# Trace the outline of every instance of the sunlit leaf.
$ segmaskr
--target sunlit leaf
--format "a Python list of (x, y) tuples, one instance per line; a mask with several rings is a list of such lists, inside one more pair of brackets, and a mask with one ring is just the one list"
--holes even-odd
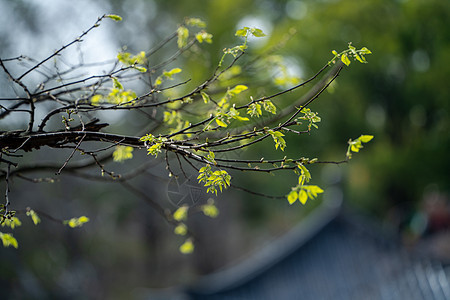
[(288, 194), (287, 198), (288, 202), (292, 205), (298, 198), (298, 193), (296, 191), (292, 191)]
[(184, 254), (189, 254), (193, 252), (194, 250), (194, 245), (192, 240), (191, 239), (187, 239), (179, 248), (180, 252)]
[(14, 246), (12, 247), (17, 248), (18, 248), (18, 244), (17, 240), (13, 237), (13, 235), (8, 233), (4, 233), (0, 232), (0, 238), (2, 241), (4, 247)]
[(184, 205), (180, 207), (173, 213), (173, 218), (177, 221), (182, 221), (187, 219), (188, 212), (189, 208), (187, 205)]
[(115, 21), (122, 21), (122, 17), (118, 15), (110, 14), (104, 16), (107, 18), (109, 18)]
[(177, 30), (177, 42), (178, 48), (182, 48), (186, 46), (187, 44), (188, 39), (189, 35), (189, 31), (186, 27), (182, 26), (180, 26)]
[(122, 162), (129, 159), (133, 158), (133, 147), (127, 146), (117, 145), (113, 154), (113, 160), (116, 162)]
[(298, 193), (298, 197), (300, 202), (303, 204), (305, 204), (307, 202), (308, 196), (305, 190), (303, 189), (301, 189)]
[(345, 53), (341, 55), (341, 60), (345, 65), (349, 66), (351, 62), (350, 61), (347, 55), (347, 53), (346, 55)]
[(216, 218), (218, 216), (219, 212), (218, 208), (215, 206), (214, 201), (213, 199), (209, 199), (207, 203), (207, 204), (201, 206), (202, 211), (204, 214), (205, 215), (212, 218)]
[(26, 215), (31, 217), (34, 224), (36, 225), (40, 223), (41, 222), (40, 218), (37, 213), (33, 210), (28, 210), (30, 211), (27, 211)]
[(89, 218), (85, 216), (82, 216), (78, 218), (72, 218), (69, 220), (64, 220), (63, 223), (65, 225), (67, 225), (72, 228), (79, 227), (83, 226), (83, 224), (89, 222)]
[(198, 18), (189, 18), (187, 19), (186, 20), (186, 24), (190, 26), (194, 26), (197, 27), (202, 28), (206, 27), (206, 23), (202, 20)]
[(205, 104), (209, 102), (210, 100), (210, 96), (204, 92), (201, 92), (201, 95), (203, 100)]
[(372, 140), (374, 136), (372, 135), (361, 135), (359, 138), (360, 141), (366, 143)]
[(181, 223), (177, 225), (174, 230), (174, 233), (178, 235), (182, 235), (183, 236), (187, 234), (187, 226), (185, 224)]
[(224, 128), (228, 126), (226, 123), (219, 119), (217, 119), (215, 120), (218, 126), (223, 127), (224, 127)]

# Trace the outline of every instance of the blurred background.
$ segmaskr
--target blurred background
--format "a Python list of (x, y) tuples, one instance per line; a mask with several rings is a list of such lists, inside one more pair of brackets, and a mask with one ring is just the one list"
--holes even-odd
[[(70, 230), (46, 220), (36, 227), (28, 220), (13, 233), (20, 243), (19, 249), (0, 248), (0, 287), (12, 295), (39, 298), (88, 296), (95, 298), (120, 299), (149, 288), (162, 288), (195, 282), (198, 276), (210, 273), (243, 258), (293, 227), (327, 198), (342, 198), (345, 206), (394, 230), (405, 245), (412, 248), (433, 235), (440, 235), (440, 255), (448, 259), (450, 215), (449, 191), (450, 177), (449, 98), (450, 54), (450, 2), (439, 0), (366, 0), (278, 1), (274, 0), (206, 1), (108, 0), (92, 1), (14, 1), (0, 0), (0, 58), (7, 58), (23, 54), (40, 60), (90, 27), (97, 17), (109, 12), (124, 17), (121, 23), (105, 22), (85, 40), (82, 49), (87, 62), (113, 59), (124, 45), (132, 53), (149, 49), (172, 32), (185, 17), (198, 17), (206, 21), (214, 42), (195, 59), (186, 63), (192, 78), (204, 78), (220, 59), (223, 48), (237, 45), (235, 30), (243, 26), (259, 27), (269, 36), (249, 44), (253, 53), (258, 54), (284, 41), (284, 45), (275, 53), (283, 56), (291, 76), (307, 79), (331, 59), (331, 50), (343, 51), (351, 41), (356, 48), (367, 47), (374, 53), (367, 57), (368, 64), (353, 63), (341, 73), (336, 83), (309, 108), (321, 115), (322, 121), (312, 135), (288, 140), (287, 155), (317, 157), (323, 160), (344, 160), (348, 139), (364, 134), (375, 135), (374, 139), (347, 164), (311, 166), (313, 182), (327, 190), (324, 195), (306, 204), (289, 206), (286, 200), (262, 198), (232, 189), (215, 199), (221, 214), (214, 221), (199, 215), (192, 218), (189, 225), (198, 236), (195, 253), (187, 256), (178, 253), (178, 247), (182, 239), (174, 235), (170, 226), (136, 195), (111, 183), (101, 183), (63, 174), (58, 182), (36, 184), (15, 178), (10, 196), (16, 209), (34, 208), (62, 218), (85, 215), (92, 221), (80, 229)], [(170, 206), (177, 192), (181, 195), (196, 188), (168, 177), (161, 163), (133, 183)], [(296, 183), (296, 176), (281, 174), (275, 177), (233, 174), (236, 185), (272, 195), (285, 195)], [(53, 150), (42, 150), (26, 158), (31, 162), (51, 159)], [(6, 78), (2, 73), (1, 84), (2, 97), (10, 96)], [(283, 96), (282, 103), (290, 103), (302, 94), (298, 92)], [(132, 161), (126, 165), (112, 165), (119, 172), (134, 165)], [(21, 122), (1, 123), (3, 130)], [(256, 148), (256, 154), (265, 150)]]

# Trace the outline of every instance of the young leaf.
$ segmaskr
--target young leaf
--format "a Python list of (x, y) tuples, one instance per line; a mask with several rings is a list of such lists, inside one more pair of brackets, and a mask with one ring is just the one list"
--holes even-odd
[(41, 221), (39, 217), (35, 211), (34, 210), (30, 210), (28, 211), (27, 211), (26, 215), (31, 217), (34, 224), (36, 225), (40, 223)]
[(214, 203), (214, 199), (209, 198), (207, 204), (201, 206), (202, 211), (204, 214), (205, 215), (212, 218), (216, 218), (218, 216), (219, 212), (219, 211), (217, 208)]
[(341, 55), (341, 60), (345, 65), (349, 66), (350, 62), (351, 63), (347, 55), (347, 53), (346, 55), (345, 53)]
[(182, 72), (182, 69), (178, 68), (174, 68), (169, 71), (165, 71), (164, 70), (163, 75), (169, 79), (172, 79), (172, 76), (175, 74)]
[(239, 94), (244, 91), (248, 89), (248, 87), (244, 85), (238, 85), (236, 86), (232, 89), (229, 90), (228, 93), (230, 96), (234, 96)]
[(144, 73), (148, 71), (147, 70), (145, 67), (136, 66), (133, 66), (133, 68), (140, 72)]
[(177, 225), (174, 230), (174, 233), (178, 235), (182, 235), (183, 236), (187, 234), (187, 226), (185, 224), (181, 223)]
[(82, 216), (78, 218), (73, 218), (69, 220), (64, 220), (63, 223), (65, 225), (67, 225), (72, 228), (79, 227), (80, 227), (85, 223), (89, 222), (89, 218), (85, 216)]
[(260, 29), (256, 28), (255, 28), (251, 28), (251, 32), (253, 36), (258, 37), (263, 37), (267, 35)]
[(206, 105), (210, 100), (210, 96), (204, 92), (202, 90), (201, 95), (203, 100)]
[(372, 135), (361, 135), (359, 138), (360, 141), (364, 143), (366, 143), (372, 140), (374, 136)]
[(199, 43), (201, 43), (205, 42), (211, 44), (212, 42), (212, 34), (206, 32), (206, 31), (202, 31), (196, 34), (196, 38)]
[(192, 239), (187, 239), (180, 247), (179, 249), (181, 253), (185, 254), (189, 254), (193, 252), (194, 250), (194, 245)]
[(184, 205), (180, 207), (173, 213), (173, 218), (177, 221), (182, 221), (187, 219), (187, 216), (189, 208), (187, 205)]
[(116, 162), (122, 162), (129, 159), (133, 158), (133, 154), (132, 153), (134, 149), (132, 148), (134, 147), (118, 145), (113, 153), (113, 160)]
[(122, 17), (118, 15), (110, 14), (104, 16), (107, 18), (109, 18), (115, 21), (122, 21)]
[(202, 20), (198, 18), (189, 18), (186, 20), (186, 24), (190, 26), (194, 26), (197, 27), (202, 28), (206, 27), (206, 23)]
[(113, 82), (113, 86), (115, 89), (122, 90), (124, 89), (123, 86), (116, 77), (112, 77)]
[(300, 202), (303, 204), (305, 204), (307, 202), (308, 196), (305, 190), (303, 189), (301, 189), (298, 193), (298, 197)]
[(11, 234), (5, 233), (0, 232), (0, 238), (2, 241), (4, 247), (14, 246), (12, 247), (17, 248), (18, 248), (18, 243), (16, 239)]
[(228, 125), (226, 123), (219, 119), (216, 119), (216, 122), (218, 126), (226, 128)]
[(177, 42), (178, 48), (182, 48), (187, 45), (187, 41), (189, 36), (189, 31), (186, 27), (182, 26), (180, 26), (177, 30)]
[(287, 199), (290, 205), (292, 205), (298, 198), (298, 193), (294, 190), (292, 191), (288, 194)]
[(235, 34), (236, 36), (240, 36), (243, 37), (247, 36), (247, 34), (249, 29), (248, 27), (244, 27), (244, 28), (237, 30)]

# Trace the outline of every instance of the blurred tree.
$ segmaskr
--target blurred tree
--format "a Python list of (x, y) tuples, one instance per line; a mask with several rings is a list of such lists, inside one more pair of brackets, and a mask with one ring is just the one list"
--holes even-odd
[[(330, 124), (324, 124), (324, 130), (331, 141), (338, 141), (344, 132), (352, 132), (352, 128), (361, 128), (377, 137), (377, 143), (370, 151), (371, 160), (349, 166), (348, 197), (353, 203), (381, 216), (386, 217), (398, 216), (397, 222), (407, 222), (414, 210), (420, 209), (421, 203), (432, 189), (448, 199), (449, 191), (449, 160), (447, 154), (450, 148), (448, 108), (450, 93), (445, 81), (450, 72), (448, 51), (450, 46), (450, 29), (445, 25), (450, 15), (450, 4), (445, 1), (412, 1), (365, 1), (356, 5), (354, 1), (319, 2), (311, 1), (288, 1), (288, 7), (297, 7), (298, 13), (291, 12), (277, 27), (281, 32), (293, 26), (297, 28), (298, 36), (286, 47), (299, 54), (305, 67), (311, 69), (319, 64), (317, 58), (325, 54), (326, 49), (336, 48), (344, 42), (365, 43), (377, 56), (367, 68), (358, 68), (351, 74), (339, 80), (339, 88), (329, 97), (338, 100), (338, 104), (325, 101), (316, 104), (317, 109)], [(306, 14), (299, 13), (307, 10)]]
[[(293, 188), (271, 198), (286, 198), (290, 204), (316, 198), (323, 191), (319, 186), (307, 184), (311, 178), (309, 169), (311, 164), (340, 164), (351, 158), (351, 152), (356, 152), (373, 137), (365, 134), (349, 142), (346, 158), (339, 161), (321, 161), (316, 158), (306, 158), (295, 150), (288, 156), (274, 153), (284, 151), (290, 140), (309, 134), (322, 119), (308, 108), (332, 83), (351, 59), (365, 63), (365, 55), (372, 53), (366, 48), (357, 49), (351, 45), (345, 50), (328, 54), (322, 67), (306, 81), (290, 74), (282, 56), (272, 54), (284, 45), (284, 40), (267, 49), (253, 52), (248, 49), (254, 38), (264, 38), (264, 32), (256, 27), (243, 27), (235, 32), (240, 43), (223, 50), (215, 65), (198, 63), (206, 61), (202, 46), (212, 43), (213, 35), (206, 31), (206, 23), (197, 18), (186, 18), (176, 29), (147, 51), (130, 52), (124, 48), (113, 60), (86, 62), (80, 46), (105, 19), (122, 20), (118, 15), (104, 15), (81, 35), (42, 59), (20, 56), (0, 59), (0, 66), (10, 86), (2, 98), (1, 115), (3, 130), (0, 135), (2, 175), (5, 181), (5, 201), (0, 208), (2, 225), (11, 229), (22, 225), (20, 215), (27, 215), (36, 226), (42, 218), (74, 228), (80, 227), (90, 219), (85, 216), (64, 219), (55, 214), (56, 206), (46, 209), (29, 207), (26, 200), (11, 200), (12, 179), (18, 178), (35, 183), (55, 183), (61, 174), (72, 174), (80, 177), (117, 183), (149, 204), (155, 213), (164, 219), (175, 234), (185, 237), (178, 249), (183, 253), (191, 253), (197, 243), (202, 244), (202, 239), (195, 235), (195, 221), (189, 220), (200, 213), (208, 217), (217, 217), (218, 211), (213, 198), (199, 200), (198, 193), (208, 192), (214, 196), (232, 185), (230, 171), (267, 174), (290, 170), (297, 174)], [(168, 192), (171, 205), (161, 203), (156, 194), (135, 185), (133, 181), (138, 175), (155, 176), (150, 170), (161, 173), (161, 165), (175, 182)], [(117, 224), (125, 216), (131, 224), (140, 224), (140, 217), (130, 216), (125, 203), (114, 211)], [(248, 152), (249, 158), (241, 156), (242, 151), (261, 143), (270, 146), (265, 152), (274, 158), (265, 159), (262, 153)], [(286, 101), (281, 97), (307, 85), (312, 86), (302, 97)], [(1, 232), (0, 237), (4, 246), (18, 247), (17, 240), (9, 233)], [(72, 186), (63, 193), (65, 198), (81, 197), (82, 193)], [(144, 149), (157, 159), (145, 161), (134, 149)], [(41, 173), (46, 171), (55, 172), (56, 177), (32, 177), (34, 173)], [(52, 161), (43, 160), (39, 155), (48, 156), (50, 152), (42, 152), (47, 147), (53, 148)], [(266, 197), (266, 192), (237, 187), (251, 194)], [(47, 274), (49, 280), (42, 283), (49, 287), (54, 280), (54, 276)], [(45, 268), (36, 261), (31, 263), (38, 270)], [(183, 180), (189, 183), (188, 190), (179, 182)], [(139, 244), (132, 248), (139, 256)], [(201, 68), (212, 71), (196, 73)], [(35, 252), (32, 260), (38, 259), (39, 253)], [(121, 168), (115, 163), (126, 162)], [(157, 227), (157, 220), (150, 224)], [(70, 249), (76, 253), (82, 249)], [(75, 52), (69, 51), (78, 46)]]

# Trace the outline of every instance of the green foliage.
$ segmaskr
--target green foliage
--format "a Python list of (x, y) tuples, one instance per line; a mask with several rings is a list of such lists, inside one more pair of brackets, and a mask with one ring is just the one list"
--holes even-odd
[(41, 221), (41, 220), (37, 213), (33, 210), (29, 209), (28, 211), (27, 209), (26, 215), (30, 217), (31, 217), (32, 221), (33, 221), (34, 225), (38, 225)]
[(187, 18), (185, 22), (187, 24), (185, 25), (192, 26), (202, 28), (206, 27), (206, 22), (198, 18)]
[(349, 58), (349, 57), (353, 57), (353, 58), (361, 63), (367, 63), (366, 58), (365, 60), (365, 55), (372, 54), (372, 53), (368, 48), (364, 47), (359, 50), (357, 50), (353, 45), (352, 47), (352, 43), (348, 43), (348, 49), (343, 51), (339, 53), (333, 49), (332, 53), (334, 56), (330, 62), (329, 60), (329, 65), (335, 63), (336, 59), (340, 58), (341, 61), (347, 66), (349, 66), (351, 62)]
[(173, 213), (173, 216), (174, 220), (179, 221), (184, 221), (187, 219), (189, 208), (189, 206), (185, 205), (184, 205), (180, 207)]
[(317, 112), (313, 112), (308, 108), (303, 108), (301, 111), (304, 115), (296, 119), (296, 121), (300, 124), (302, 123), (298, 120), (304, 120), (308, 121), (308, 131), (312, 130), (311, 129), (311, 127), (313, 127), (317, 129), (319, 127), (314, 123), (317, 123), (321, 121), (321, 118), (319, 117)]
[(206, 93), (202, 91), (201, 92), (201, 96), (205, 104), (206, 104), (211, 100), (209, 95)]
[(292, 205), (298, 199), (303, 205), (307, 203), (308, 198), (312, 200), (316, 198), (319, 194), (325, 192), (321, 188), (315, 185), (305, 185), (305, 183), (309, 182), (311, 178), (310, 172), (302, 163), (298, 163), (297, 165), (301, 172), (301, 174), (298, 179), (298, 184), (290, 190), (292, 191), (287, 195), (288, 202)]
[(206, 32), (206, 31), (202, 31), (196, 34), (196, 40), (200, 43), (206, 42), (207, 43), (211, 44), (212, 42), (212, 34)]
[(191, 238), (188, 238), (180, 247), (179, 249), (181, 253), (185, 254), (189, 254), (193, 252), (194, 250), (194, 244)]
[(286, 146), (286, 142), (284, 138), (283, 139), (284, 134), (281, 132), (280, 131), (268, 130), (267, 133), (269, 133), (272, 137), (275, 143), (275, 149), (278, 149), (278, 146), (283, 152)]
[(168, 71), (163, 71), (162, 75), (158, 76), (156, 80), (155, 81), (155, 86), (158, 86), (162, 84), (164, 79), (174, 80), (173, 79), (173, 75), (177, 74), (182, 72), (182, 69), (178, 68), (174, 68)]
[(14, 229), (14, 228), (22, 225), (21, 221), (16, 217), (11, 217), (13, 218), (5, 218), (1, 225), (3, 227), (8, 227), (12, 229)]
[(85, 216), (83, 216), (76, 218), (72, 218), (69, 220), (64, 220), (63, 223), (65, 225), (67, 225), (72, 228), (84, 226), (82, 225), (88, 222), (89, 222), (89, 218)]
[(180, 26), (177, 30), (177, 42), (178, 48), (182, 48), (186, 46), (188, 41), (189, 35), (189, 31), (186, 27), (182, 26)]
[(122, 21), (122, 17), (118, 15), (110, 14), (104, 16), (107, 18), (109, 18), (115, 21)]
[(213, 199), (211, 197), (209, 200), (208, 198), (207, 204), (205, 204), (201, 206), (201, 209), (204, 214), (205, 215), (212, 218), (216, 218), (218, 216), (219, 212), (218, 208), (216, 207)]
[(113, 154), (113, 160), (116, 162), (122, 162), (126, 160), (134, 158), (133, 157), (133, 147), (127, 146), (117, 145)]
[(260, 29), (253, 27), (244, 27), (236, 31), (235, 35), (238, 36), (247, 38), (247, 37), (251, 35), (255, 37), (263, 37), (267, 35)]
[(17, 248), (18, 248), (18, 244), (17, 240), (13, 237), (13, 235), (8, 233), (4, 233), (0, 232), (0, 238), (2, 241), (4, 247), (14, 246), (12, 247)]
[(213, 193), (217, 195), (218, 189), (222, 192), (222, 190), (227, 188), (230, 186), (231, 176), (224, 170), (220, 170), (212, 171), (211, 167), (208, 163), (207, 165), (203, 167), (199, 170), (199, 174), (197, 178), (200, 183), (204, 183), (204, 186), (207, 187), (207, 192)]
[(138, 65), (145, 65), (147, 61), (146, 54), (143, 50), (141, 52), (135, 55), (130, 54), (132, 53), (125, 52), (121, 52), (117, 55), (117, 59), (126, 66), (130, 66), (140, 72), (145, 72), (148, 70), (144, 67)]
[(178, 224), (174, 229), (174, 232), (175, 234), (183, 236), (187, 234), (188, 230), (186, 225), (183, 223)]
[(108, 95), (104, 96), (100, 94), (97, 94), (91, 97), (91, 104), (94, 106), (99, 106), (102, 104), (111, 104), (125, 106), (133, 106), (137, 97), (136, 92), (129, 90), (124, 90), (124, 87), (116, 77), (111, 77), (113, 84), (111, 91)]
[(363, 148), (363, 143), (367, 143), (373, 139), (373, 136), (371, 135), (361, 135), (360, 137), (355, 140), (351, 140), (351, 138), (348, 142), (349, 146), (348, 145), (347, 154), (346, 152), (347, 159), (351, 159), (352, 157), (352, 153), (350, 152), (359, 152), (359, 150)]
[(221, 66), (223, 62), (226, 55), (229, 54), (233, 56), (235, 58), (240, 54), (244, 52), (247, 48), (247, 44), (248, 38), (250, 35), (256, 37), (263, 37), (265, 36), (264, 32), (260, 29), (252, 27), (252, 28), (248, 27), (244, 27), (244, 28), (237, 30), (235, 34), (237, 36), (244, 37), (244, 43), (240, 45), (235, 46), (231, 48), (225, 48), (223, 51), (224, 53), (219, 63), (219, 67)]

